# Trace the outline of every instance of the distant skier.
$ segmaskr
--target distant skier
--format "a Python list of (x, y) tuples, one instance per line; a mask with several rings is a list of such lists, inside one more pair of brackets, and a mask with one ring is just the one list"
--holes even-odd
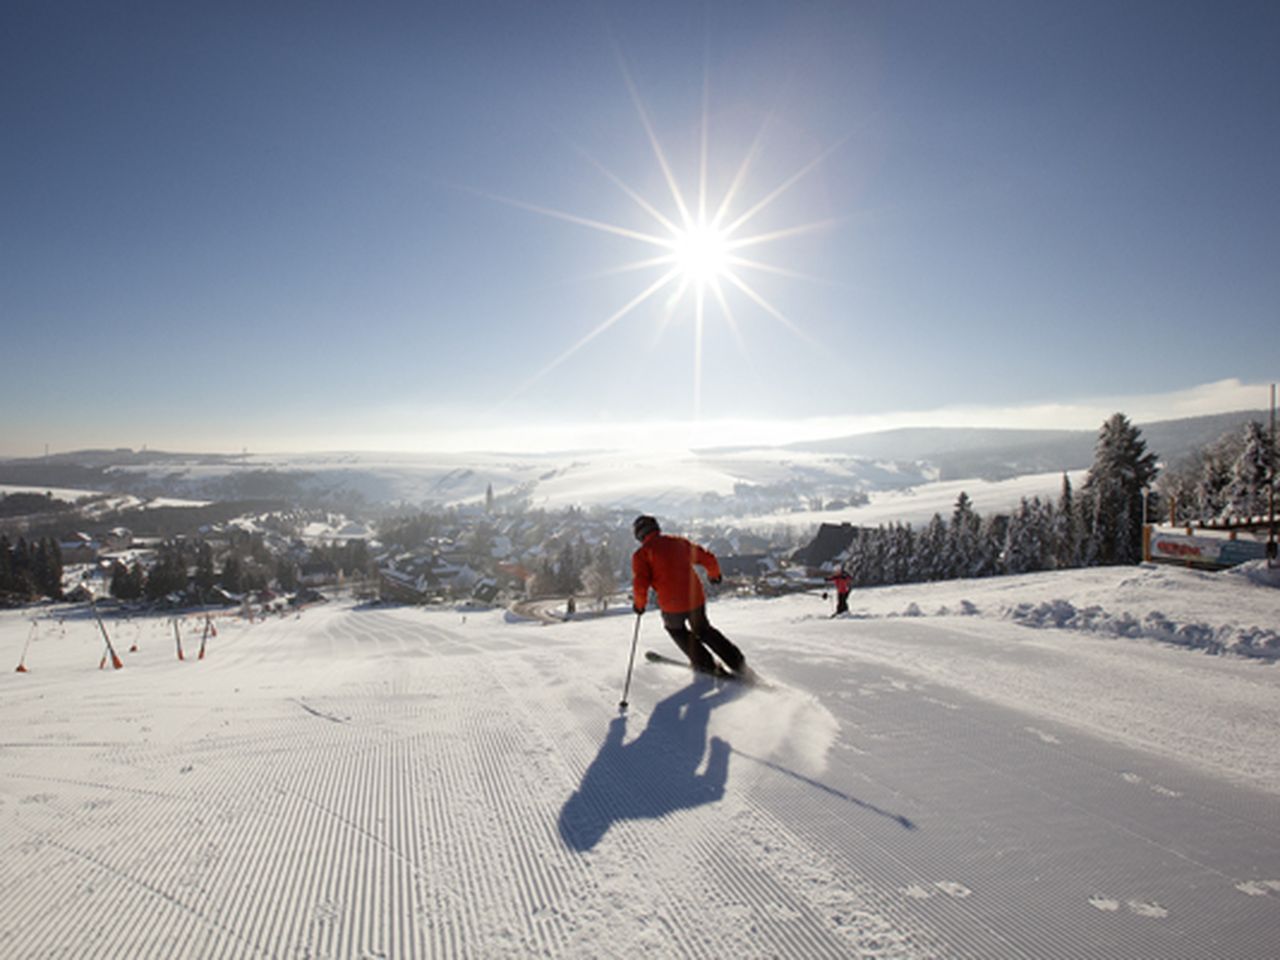
[(848, 598), (853, 586), (853, 579), (841, 565), (833, 576), (825, 579), (834, 585), (836, 591), (837, 605), (832, 617), (837, 616), (842, 613), (848, 613)]
[(742, 651), (709, 623), (706, 612), (704, 591), (694, 568), (695, 564), (704, 568), (712, 585), (721, 582), (720, 567), (714, 554), (686, 539), (662, 534), (657, 520), (652, 516), (640, 515), (633, 522), (633, 534), (641, 544), (632, 557), (634, 612), (638, 615), (645, 613), (650, 587), (656, 590), (664, 627), (695, 670), (712, 674), (720, 672), (712, 651), (734, 675), (750, 676)]

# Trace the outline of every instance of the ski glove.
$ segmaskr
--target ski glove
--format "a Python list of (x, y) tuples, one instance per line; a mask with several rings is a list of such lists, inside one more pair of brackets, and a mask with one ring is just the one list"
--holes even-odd
[(633, 604), (633, 612), (638, 616), (642, 615), (645, 611), (645, 608), (637, 604)]
[(722, 577), (709, 577), (709, 583), (713, 585), (719, 585), (722, 581)]

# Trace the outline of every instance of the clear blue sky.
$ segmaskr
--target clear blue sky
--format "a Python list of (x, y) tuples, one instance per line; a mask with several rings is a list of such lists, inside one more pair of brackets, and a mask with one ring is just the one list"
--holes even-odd
[[(768, 421), (972, 408), (996, 411), (1184, 389), (1229, 378), (1261, 386), (1280, 373), (1280, 3), (853, 2), (89, 3), (6, 0), (0, 7), (0, 308), (3, 319), (0, 456), (97, 445), (211, 450), (500, 445), (504, 430), (562, 445), (625, 436), (636, 422)], [(691, 209), (697, 206), (702, 119), (706, 116), (709, 202), (717, 204), (755, 144), (733, 216), (777, 193), (735, 236), (782, 235), (739, 252), (780, 271), (738, 270), (771, 312), (726, 282), (732, 325), (709, 300), (699, 342), (692, 295), (671, 307), (668, 288), (601, 331), (600, 326), (664, 272), (613, 269), (655, 255), (656, 247), (532, 208), (653, 234), (663, 231), (636, 196), (673, 220), (679, 216), (637, 103)]]

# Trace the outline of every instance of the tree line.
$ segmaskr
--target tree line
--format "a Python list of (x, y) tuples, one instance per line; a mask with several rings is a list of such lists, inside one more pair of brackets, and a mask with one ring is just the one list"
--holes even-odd
[[(217, 588), (234, 595), (265, 590), (274, 585), (284, 592), (293, 592), (298, 588), (302, 571), (294, 556), (272, 554), (260, 535), (240, 532), (233, 537), (230, 547), (218, 562), (212, 546), (206, 540), (169, 540), (160, 545), (154, 562), (148, 570), (136, 561), (131, 564), (117, 563), (113, 566), (109, 590), (112, 596), (120, 600), (160, 602), (173, 595), (187, 595), (206, 601)], [(326, 577), (366, 574), (373, 565), (364, 540), (351, 540), (344, 543), (318, 544), (308, 551), (305, 567)]]
[(949, 519), (937, 513), (921, 530), (904, 523), (859, 529), (845, 555), (845, 568), (858, 587), (1023, 573), (1086, 566), (1134, 563), (1141, 559), (1143, 510), (1152, 509), (1148, 491), (1157, 473), (1156, 456), (1148, 451), (1139, 431), (1119, 412), (1102, 425), (1096, 445), (1094, 461), (1078, 494), (1065, 473), (1058, 499), (1023, 498), (1014, 513), (981, 517), (965, 492), (960, 493)]
[(23, 603), (39, 597), (62, 599), (63, 558), (58, 541), (50, 536), (29, 541), (21, 537), (12, 545), (7, 536), (0, 534), (0, 597), (16, 603)]

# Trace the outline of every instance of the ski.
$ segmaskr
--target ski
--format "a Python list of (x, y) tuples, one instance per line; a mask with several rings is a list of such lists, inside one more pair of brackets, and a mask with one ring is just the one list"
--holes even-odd
[(671, 657), (652, 650), (645, 650), (645, 657), (648, 662), (683, 668), (692, 673), (711, 677), (715, 679), (732, 681), (765, 689), (769, 687), (749, 666), (743, 674), (736, 674), (718, 667), (717, 672), (711, 673), (696, 670), (686, 661)]

